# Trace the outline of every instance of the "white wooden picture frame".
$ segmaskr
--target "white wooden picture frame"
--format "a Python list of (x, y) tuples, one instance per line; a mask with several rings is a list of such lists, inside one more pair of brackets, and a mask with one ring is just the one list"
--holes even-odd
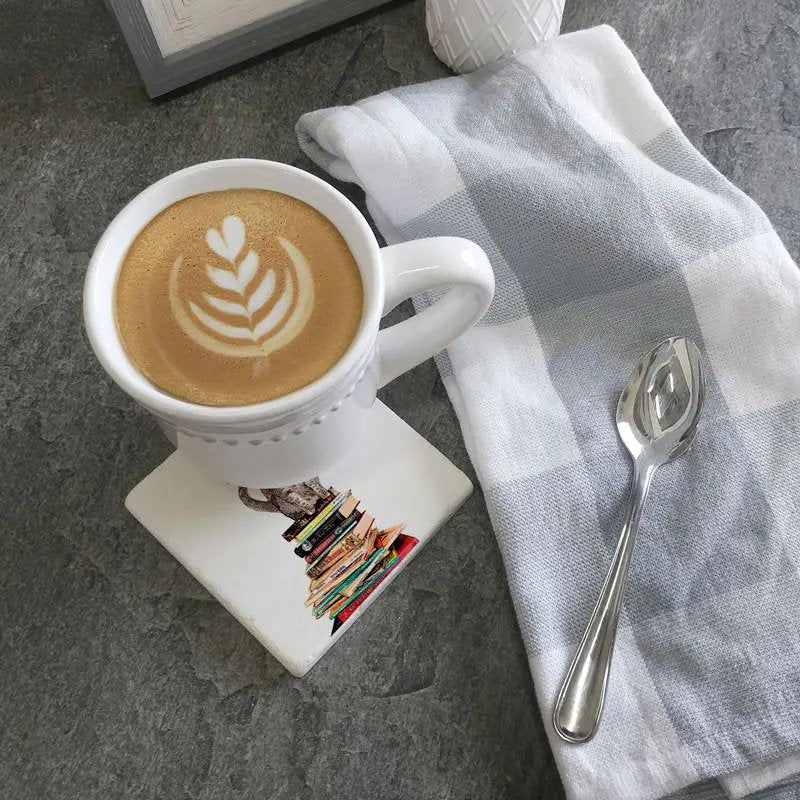
[(154, 97), (301, 37), (381, 5), (387, 0), (106, 0), (123, 32), (149, 96)]

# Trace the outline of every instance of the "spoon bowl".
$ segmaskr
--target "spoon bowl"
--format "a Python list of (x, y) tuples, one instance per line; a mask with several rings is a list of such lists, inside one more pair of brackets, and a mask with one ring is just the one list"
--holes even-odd
[(635, 460), (647, 450), (649, 460), (657, 467), (686, 452), (693, 441), (704, 399), (704, 381), (700, 352), (693, 340), (683, 337), (673, 337), (662, 342), (649, 353), (632, 373), (618, 401), (616, 420), (619, 436)]

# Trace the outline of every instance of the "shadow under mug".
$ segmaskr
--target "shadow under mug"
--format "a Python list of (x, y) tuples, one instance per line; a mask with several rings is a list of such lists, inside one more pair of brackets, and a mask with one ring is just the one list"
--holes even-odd
[[(348, 199), (327, 183), (299, 169), (280, 163), (254, 159), (231, 159), (198, 164), (165, 177), (136, 196), (111, 222), (97, 245), (90, 262), (84, 288), (84, 320), (91, 346), (110, 377), (128, 394), (156, 417), (174, 444), (215, 477), (229, 483), (253, 487), (286, 486), (320, 474), (358, 445), (380, 447), (380, 442), (369, 442), (368, 409), (373, 405), (377, 389), (439, 351), (482, 318), (494, 293), (494, 276), (485, 253), (476, 243), (456, 237), (428, 238), (380, 248), (366, 220)], [(114, 299), (117, 275), (127, 250), (141, 230), (162, 210), (186, 197), (205, 192), (244, 188), (273, 190), (298, 198), (326, 216), (344, 237), (360, 269), (364, 292), (363, 315), (354, 340), (341, 359), (322, 377), (299, 390), (267, 402), (233, 407), (211, 407), (184, 401), (157, 388), (142, 375), (127, 356), (115, 322)], [(379, 319), (402, 301), (421, 292), (447, 287), (446, 294), (421, 313), (379, 332)]]

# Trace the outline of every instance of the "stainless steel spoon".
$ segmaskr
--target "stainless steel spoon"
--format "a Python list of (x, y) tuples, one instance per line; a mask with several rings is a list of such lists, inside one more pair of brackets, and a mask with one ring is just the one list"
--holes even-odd
[(566, 741), (577, 743), (589, 741), (597, 729), (602, 711), (623, 593), (639, 521), (652, 478), (657, 468), (687, 451), (693, 440), (704, 397), (704, 384), (699, 349), (689, 338), (677, 337), (665, 340), (649, 353), (631, 375), (619, 399), (616, 419), (619, 435), (633, 458), (633, 476), (626, 518), (610, 567), (586, 630), (564, 680), (555, 705), (553, 720), (556, 733)]

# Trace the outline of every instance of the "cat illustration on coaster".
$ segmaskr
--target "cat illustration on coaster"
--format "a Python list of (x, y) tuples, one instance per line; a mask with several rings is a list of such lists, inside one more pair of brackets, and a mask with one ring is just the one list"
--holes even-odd
[(331, 636), (348, 620), (379, 587), (419, 542), (417, 538), (405, 533), (405, 524), (396, 524), (384, 529), (377, 527), (373, 516), (359, 507), (360, 501), (351, 490), (339, 491), (331, 487), (325, 488), (316, 477), (302, 483), (284, 487), (258, 489), (262, 497), (256, 497), (245, 487), (238, 487), (238, 497), (249, 509), (283, 514), (292, 521), (282, 534), (283, 539), (295, 544), (294, 554), (305, 561), (305, 574), (309, 582), (305, 605), (316, 620), (333, 620)]
[(279, 397), (316, 380), (339, 360), (354, 338), (362, 315), (363, 289), (359, 269), (341, 234), (322, 213), (294, 197), (270, 190), (240, 189), (197, 194), (174, 203), (151, 220), (133, 241), (122, 264), (116, 286), (116, 320), (128, 356), (151, 382), (177, 397), (205, 405), (243, 405)]

